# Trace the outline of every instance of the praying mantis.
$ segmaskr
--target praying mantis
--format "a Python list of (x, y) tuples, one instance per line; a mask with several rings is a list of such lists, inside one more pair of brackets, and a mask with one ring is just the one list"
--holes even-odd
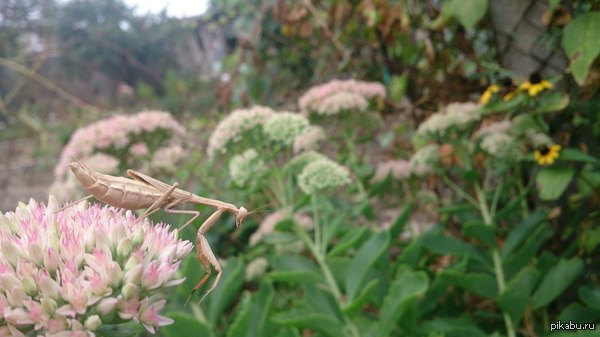
[(197, 257), (206, 273), (193, 289), (192, 294), (206, 282), (211, 274), (211, 265), (215, 269), (217, 275), (211, 286), (202, 297), (201, 301), (216, 287), (222, 274), (222, 270), (206, 238), (205, 234), (217, 221), (225, 211), (233, 213), (236, 218), (236, 227), (240, 227), (244, 219), (248, 214), (247, 208), (242, 207), (238, 208), (232, 204), (213, 199), (201, 197), (184, 190), (178, 188), (178, 183), (170, 185), (142, 173), (130, 169), (126, 172), (131, 178), (113, 176), (99, 173), (93, 170), (74, 157), (69, 166), (82, 187), (91, 194), (75, 203), (94, 197), (98, 200), (115, 207), (133, 210), (146, 208), (146, 211), (136, 220), (138, 221), (161, 209), (168, 213), (193, 215), (193, 217), (181, 227), (180, 231), (195, 220), (201, 213), (197, 211), (174, 210), (173, 207), (188, 203), (201, 204), (215, 207), (216, 211), (209, 216), (200, 227), (196, 235)]

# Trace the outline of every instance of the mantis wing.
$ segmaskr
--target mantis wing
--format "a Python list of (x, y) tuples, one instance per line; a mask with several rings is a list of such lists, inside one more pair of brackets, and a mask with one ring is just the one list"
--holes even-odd
[(128, 168), (127, 172), (128, 176), (135, 180), (145, 183), (158, 189), (158, 190), (165, 191), (170, 189), (171, 187), (172, 186), (161, 181), (144, 174), (134, 170)]

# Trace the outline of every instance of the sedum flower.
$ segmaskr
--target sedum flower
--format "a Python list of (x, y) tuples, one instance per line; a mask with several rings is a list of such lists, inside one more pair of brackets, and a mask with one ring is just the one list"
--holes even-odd
[(174, 172), (177, 168), (176, 164), (180, 161), (186, 156), (187, 152), (184, 148), (179, 145), (171, 145), (173, 146), (163, 147), (157, 150), (154, 154), (152, 158), (152, 165), (153, 169), (159, 170), (163, 170), (169, 172)]
[(263, 130), (270, 140), (274, 142), (279, 142), (288, 145), (292, 143), (296, 137), (304, 132), (309, 126), (309, 122), (307, 118), (301, 115), (289, 112), (282, 112), (274, 115), (267, 121), (263, 124)]
[(440, 146), (436, 144), (431, 144), (422, 148), (415, 152), (409, 161), (410, 168), (413, 175), (420, 176), (424, 176), (430, 174), (434, 171), (436, 166), (440, 164), (440, 157), (439, 153), (440, 149)]
[(243, 133), (263, 124), (271, 118), (276, 113), (272, 109), (260, 106), (256, 106), (250, 109), (239, 109), (232, 112), (219, 123), (211, 135), (208, 142), (207, 153), (210, 156), (214, 156), (217, 152), (226, 153), (226, 146), (231, 142), (236, 142), (241, 140)]
[(387, 175), (391, 175), (392, 179), (399, 180), (405, 179), (409, 177), (411, 173), (411, 169), (409, 161), (405, 160), (390, 160), (378, 164), (374, 175), (371, 180), (373, 182), (378, 182), (383, 180), (389, 176)]
[(548, 165), (552, 165), (557, 158), (560, 156), (561, 146), (557, 144), (549, 146), (543, 145), (537, 148), (534, 154), (534, 157), (538, 164), (543, 166)]
[[(159, 152), (177, 145), (185, 153), (176, 160), (183, 158), (186, 152), (185, 147), (187, 136), (185, 129), (168, 112), (160, 111), (144, 111), (134, 115), (116, 115), (96, 122), (78, 129), (71, 137), (70, 141), (63, 149), (59, 161), (54, 170), (54, 182), (49, 192), (63, 200), (74, 200), (83, 196), (68, 167), (73, 157), (83, 161), (91, 168), (104, 174), (116, 174), (119, 167), (129, 167), (131, 163), (138, 163), (142, 166), (148, 164), (151, 159), (147, 154), (151, 151)], [(146, 143), (148, 139), (152, 139), (151, 143)], [(169, 165), (177, 165), (175, 161)], [(140, 169), (140, 165), (132, 168)]]
[(299, 99), (298, 104), (302, 111), (313, 112), (317, 112), (323, 114), (335, 114), (343, 110), (355, 109), (361, 111), (365, 111), (368, 100), (375, 99), (382, 99), (386, 97), (386, 92), (385, 88), (381, 83), (375, 82), (365, 82), (350, 79), (352, 80), (334, 80), (311, 88)]
[(348, 111), (353, 110), (362, 112), (366, 110), (368, 106), (368, 102), (366, 98), (357, 93), (347, 92), (342, 91), (334, 94), (322, 100), (319, 105), (315, 109), (316, 112), (322, 115), (335, 115), (340, 113), (344, 111)]
[(258, 257), (248, 263), (246, 267), (245, 274), (245, 281), (252, 281), (260, 277), (265, 274), (269, 265), (268, 260), (264, 257)]
[(482, 140), (480, 146), (485, 152), (491, 156), (499, 159), (510, 160), (518, 158), (520, 154), (519, 146), (515, 138), (505, 133), (501, 132), (493, 132), (485, 135)]
[(322, 159), (308, 163), (303, 169), (298, 176), (298, 183), (301, 190), (307, 194), (313, 194), (319, 190), (330, 187), (336, 187), (348, 184), (350, 183), (350, 174), (348, 169), (328, 159)]
[(321, 127), (317, 126), (309, 126), (304, 132), (296, 136), (293, 142), (293, 152), (297, 154), (301, 152), (315, 149), (317, 147), (318, 143), (325, 139), (325, 135), (324, 131)]
[(519, 90), (526, 91), (528, 95), (532, 97), (537, 95), (543, 91), (549, 89), (547, 90), (554, 88), (552, 83), (542, 79), (539, 73), (535, 72), (530, 75), (529, 80), (523, 83), (519, 86)]
[[(95, 336), (95, 332), (101, 325), (124, 323), (117, 318), (141, 322), (151, 334), (160, 326), (173, 323), (158, 314), (165, 302), (156, 299), (161, 289), (181, 283), (184, 279), (177, 279), (175, 273), (181, 261), (192, 249), (191, 242), (176, 239), (175, 232), (169, 232), (169, 226), (164, 224), (153, 225), (146, 219), (138, 222), (133, 214), (113, 207), (88, 206), (83, 203), (55, 214), (59, 204), (52, 195), (47, 206), (31, 199), (28, 205), (20, 204), (16, 211), (0, 214), (0, 309), (0, 318), (12, 336)], [(136, 241), (135, 245), (124, 255), (115, 254), (116, 247), (127, 241)], [(154, 280), (151, 287), (144, 286), (141, 279), (130, 277), (136, 273), (141, 273)], [(122, 293), (126, 284), (132, 284), (126, 298)], [(132, 240), (141, 232), (144, 240)], [(168, 255), (160, 253), (166, 251), (174, 252)], [(133, 258), (137, 263), (127, 263)], [(148, 307), (154, 310), (150, 315)]]
[(477, 138), (494, 133), (506, 133), (510, 129), (512, 125), (511, 121), (507, 120), (505, 120), (498, 122), (494, 122), (486, 125), (482, 125), (474, 134), (474, 137)]
[(480, 119), (479, 109), (480, 105), (469, 102), (465, 103), (454, 103), (450, 104), (442, 111), (434, 114), (418, 126), (417, 134), (424, 137), (444, 137), (452, 130), (463, 130), (475, 122)]
[(229, 170), (230, 176), (234, 183), (240, 187), (245, 185), (249, 182), (259, 177), (266, 172), (267, 168), (263, 160), (259, 156), (259, 155), (255, 149), (249, 149), (240, 154), (233, 156), (229, 164)]

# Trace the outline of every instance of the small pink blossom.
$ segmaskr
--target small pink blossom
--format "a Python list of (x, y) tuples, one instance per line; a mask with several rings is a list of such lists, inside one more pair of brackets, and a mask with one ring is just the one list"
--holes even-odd
[(155, 333), (156, 329), (161, 326), (172, 324), (174, 322), (172, 319), (158, 315), (163, 308), (167, 300), (163, 300), (151, 303), (146, 298), (141, 304), (140, 312), (139, 316), (139, 320), (150, 333)]

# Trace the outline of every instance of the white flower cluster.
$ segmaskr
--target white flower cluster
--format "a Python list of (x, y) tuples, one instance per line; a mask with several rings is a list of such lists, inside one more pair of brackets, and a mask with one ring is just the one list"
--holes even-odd
[(282, 112), (274, 115), (267, 121), (264, 123), (263, 128), (264, 133), (268, 136), (271, 141), (278, 142), (287, 145), (292, 144), (295, 138), (304, 133), (309, 127), (309, 120), (304, 116), (289, 112)]
[(267, 168), (263, 160), (259, 156), (258, 152), (254, 149), (249, 149), (240, 154), (233, 156), (229, 164), (229, 170), (230, 176), (235, 184), (239, 186), (244, 186), (252, 180), (258, 178), (266, 172)]
[(440, 157), (439, 153), (440, 149), (439, 145), (435, 144), (430, 144), (420, 149), (414, 153), (409, 162), (410, 168), (412, 173), (417, 176), (424, 176), (432, 173), (440, 162)]
[(305, 151), (314, 150), (320, 142), (325, 139), (325, 132), (321, 127), (317, 126), (309, 126), (305, 131), (297, 136), (296, 137), (293, 142), (293, 153), (299, 153)]
[(479, 112), (479, 104), (468, 102), (466, 103), (453, 103), (449, 105), (442, 111), (434, 114), (418, 126), (417, 134), (423, 137), (429, 138), (444, 137), (452, 130), (463, 130), (482, 117)]
[(298, 183), (301, 190), (307, 194), (313, 194), (318, 191), (325, 188), (342, 186), (350, 183), (350, 174), (348, 169), (328, 159), (321, 159), (316, 161), (308, 163), (302, 170), (298, 176)]
[(209, 156), (213, 156), (218, 152), (225, 153), (227, 145), (231, 142), (238, 142), (244, 133), (256, 127), (261, 126), (277, 113), (268, 107), (256, 106), (249, 109), (239, 109), (232, 112), (219, 123), (211, 135), (208, 142), (207, 153)]
[(481, 149), (491, 156), (500, 159), (508, 160), (511, 159), (516, 159), (520, 154), (519, 145), (515, 138), (507, 133), (501, 132), (494, 132), (484, 135), (480, 145)]

